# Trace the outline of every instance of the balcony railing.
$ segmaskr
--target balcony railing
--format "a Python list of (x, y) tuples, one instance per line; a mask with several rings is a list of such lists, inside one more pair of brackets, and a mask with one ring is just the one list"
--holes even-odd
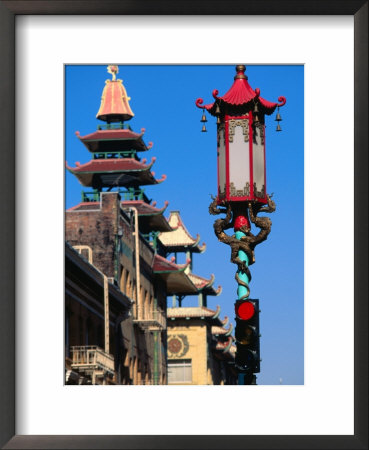
[(89, 202), (99, 202), (100, 200), (100, 192), (96, 190), (97, 191), (88, 192), (82, 191), (81, 194), (81, 199), (82, 203)]
[(140, 328), (151, 331), (160, 330), (166, 329), (166, 318), (164, 314), (164, 311), (160, 310), (155, 310), (144, 313), (142, 318), (135, 319), (134, 322), (138, 324)]
[(100, 371), (107, 372), (114, 375), (115, 371), (114, 358), (112, 355), (108, 354), (102, 349), (99, 347), (90, 345), (92, 346), (71, 346), (72, 360), (71, 368), (81, 372), (85, 372)]

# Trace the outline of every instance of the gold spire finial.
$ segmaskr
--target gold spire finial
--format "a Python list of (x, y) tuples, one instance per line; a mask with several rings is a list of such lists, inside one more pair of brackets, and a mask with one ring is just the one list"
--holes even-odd
[(119, 71), (118, 66), (114, 65), (108, 65), (107, 70), (107, 72), (111, 74), (112, 76), (112, 81), (115, 81), (116, 79), (116, 75)]

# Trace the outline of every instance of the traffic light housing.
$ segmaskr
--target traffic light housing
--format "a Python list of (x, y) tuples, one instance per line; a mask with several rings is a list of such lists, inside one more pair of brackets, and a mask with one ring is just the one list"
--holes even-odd
[(236, 350), (235, 365), (239, 373), (247, 373), (251, 374), (260, 372), (260, 341), (259, 318), (259, 299), (247, 299), (245, 300), (237, 300), (235, 304), (236, 322), (236, 328), (235, 333), (237, 352)]

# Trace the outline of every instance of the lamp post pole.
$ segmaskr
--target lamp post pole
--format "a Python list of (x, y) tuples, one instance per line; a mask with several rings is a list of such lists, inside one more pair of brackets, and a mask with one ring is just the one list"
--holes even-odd
[[(237, 65), (233, 85), (222, 97), (217, 90), (212, 91), (214, 102), (204, 105), (201, 98), (196, 99), (196, 106), (202, 110), (202, 131), (206, 132), (206, 111), (217, 118), (217, 147), (218, 191), (209, 208), (209, 213), (214, 215), (225, 214), (225, 217), (215, 220), (213, 227), (218, 240), (231, 247), (231, 262), (237, 265), (236, 279), (237, 283), (237, 299), (235, 303), (236, 325), (236, 349), (235, 366), (238, 372), (238, 384), (255, 384), (255, 373), (260, 372), (259, 318), (259, 299), (250, 299), (250, 288), (251, 274), (249, 268), (255, 261), (254, 250), (257, 245), (267, 239), (270, 232), (272, 223), (268, 217), (259, 217), (260, 212), (275, 212), (275, 204), (266, 190), (265, 125), (265, 116), (270, 115), (276, 110), (277, 131), (281, 131), (280, 123), (282, 119), (278, 109), (286, 103), (285, 97), (279, 97), (277, 102), (273, 103), (262, 98), (259, 89), (252, 89), (245, 74), (246, 69), (245, 65)], [(251, 223), (260, 230), (256, 234), (251, 233)], [(234, 235), (229, 235), (225, 231), (234, 228)]]

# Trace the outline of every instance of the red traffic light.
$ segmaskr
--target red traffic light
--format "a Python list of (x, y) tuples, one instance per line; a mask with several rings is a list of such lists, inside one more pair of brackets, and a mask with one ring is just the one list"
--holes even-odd
[(255, 312), (255, 307), (253, 303), (249, 301), (245, 300), (247, 301), (237, 301), (235, 305), (235, 311), (237, 318), (241, 319), (242, 320), (248, 320), (252, 318), (254, 316)]

